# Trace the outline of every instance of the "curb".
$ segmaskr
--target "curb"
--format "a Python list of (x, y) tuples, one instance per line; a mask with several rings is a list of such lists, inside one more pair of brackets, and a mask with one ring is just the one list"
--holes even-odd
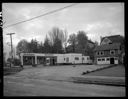
[(105, 81), (105, 79), (102, 79), (98, 80), (100, 79), (95, 80), (93, 79), (79, 78), (75, 77), (71, 77), (72, 81), (72, 82), (77, 83), (89, 84), (93, 84), (104, 85), (119, 86), (125, 86), (125, 81), (113, 81), (109, 80)]
[(68, 77), (70, 78), (63, 79), (59, 79), (55, 78), (57, 79), (51, 78), (45, 78), (45, 80), (47, 80), (51, 81), (49, 80), (54, 81), (59, 81), (70, 82), (82, 84), (91, 84), (104, 85), (114, 86), (118, 86), (125, 87), (126, 85), (125, 86), (125, 81), (121, 80), (122, 81), (113, 81), (109, 79), (108, 78), (106, 82), (106, 79), (95, 79), (95, 81), (92, 77), (90, 80), (90, 78), (76, 77)]
[(98, 68), (94, 70), (90, 71), (82, 72), (81, 76), (82, 75), (85, 75), (90, 73), (98, 71), (109, 68), (116, 66), (118, 65), (109, 65), (109, 66)]

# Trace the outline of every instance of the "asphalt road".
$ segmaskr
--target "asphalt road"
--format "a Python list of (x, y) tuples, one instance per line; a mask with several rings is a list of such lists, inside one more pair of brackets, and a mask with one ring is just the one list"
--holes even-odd
[(83, 97), (81, 96), (88, 97), (94, 97), (98, 96), (109, 97), (124, 97), (125, 95), (125, 87), (111, 86), (100, 85), (88, 84), (78, 84), (70, 82), (61, 82), (53, 81), (34, 79), (25, 78), (19, 77), (9, 76), (5, 76), (4, 79), (4, 96), (74, 96)]

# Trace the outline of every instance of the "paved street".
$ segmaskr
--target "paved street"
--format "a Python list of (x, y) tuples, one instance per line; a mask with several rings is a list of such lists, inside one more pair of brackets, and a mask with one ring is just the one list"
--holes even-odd
[(18, 77), (19, 78), (13, 77), (5, 77), (4, 80), (4, 96), (86, 96), (105, 96), (113, 96), (120, 97), (125, 96), (125, 87), (109, 86), (102, 85), (86, 84), (78, 84), (70, 82), (60, 82), (52, 81), (33, 79), (26, 79), (22, 78), (22, 79)]
[[(24, 70), (16, 74), (7, 76), (4, 76), (4, 96), (86, 96), (117, 96), (115, 97), (119, 96), (120, 97), (125, 96), (125, 87), (117, 86), (96, 85), (92, 84), (79, 84), (71, 82), (57, 81), (53, 81), (55, 79), (63, 79), (65, 78), (74, 76), (79, 77), (81, 73), (82, 72), (88, 70), (99, 68), (99, 66), (89, 65), (85, 66), (76, 66), (75, 68), (71, 66), (52, 67), (44, 68), (40, 68), (42, 67), (24, 69)], [(53, 80), (49, 80), (52, 78)]]

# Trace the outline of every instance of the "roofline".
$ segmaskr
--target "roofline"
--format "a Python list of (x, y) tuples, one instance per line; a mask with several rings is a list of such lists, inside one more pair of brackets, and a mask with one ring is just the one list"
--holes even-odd
[(116, 36), (122, 36), (120, 35), (113, 35), (109, 36), (106, 36), (101, 38), (101, 40), (100, 45), (104, 38), (106, 38)]

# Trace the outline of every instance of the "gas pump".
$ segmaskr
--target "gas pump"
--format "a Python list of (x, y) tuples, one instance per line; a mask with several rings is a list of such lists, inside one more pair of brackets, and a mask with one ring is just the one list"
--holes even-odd
[(50, 65), (50, 58), (46, 58), (46, 65)]

